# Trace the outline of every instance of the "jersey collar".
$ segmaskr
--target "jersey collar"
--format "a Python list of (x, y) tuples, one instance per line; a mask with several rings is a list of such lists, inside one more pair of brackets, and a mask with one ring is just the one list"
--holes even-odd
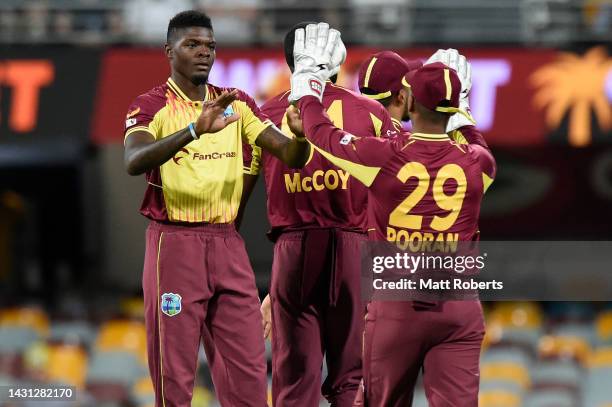
[[(189, 98), (180, 88), (173, 79), (169, 77), (167, 81), (167, 84), (170, 89), (180, 98), (188, 102), (189, 102), (197, 103), (201, 101), (194, 101)], [(208, 101), (211, 94), (211, 91), (208, 84), (206, 84), (206, 92), (205, 101)]]
[(445, 134), (436, 134), (416, 133), (412, 133), (411, 137), (409, 138), (425, 141), (450, 141), (449, 135)]
[(401, 131), (403, 129), (403, 125), (402, 122), (392, 117), (391, 116), (391, 120), (393, 124), (396, 129), (396, 130)]

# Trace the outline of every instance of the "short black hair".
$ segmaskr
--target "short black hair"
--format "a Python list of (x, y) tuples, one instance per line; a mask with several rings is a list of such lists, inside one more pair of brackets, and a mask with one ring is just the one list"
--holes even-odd
[(303, 21), (293, 26), (287, 33), (284, 38), (284, 52), (286, 61), (289, 67), (292, 72), (294, 71), (294, 60), (293, 51), (295, 40), (295, 31), (301, 28), (305, 29), (306, 26), (310, 24), (317, 24), (316, 22), (308, 21)]
[(170, 44), (173, 36), (180, 29), (192, 27), (204, 27), (213, 30), (212, 23), (210, 17), (203, 12), (195, 10), (186, 10), (188, 11), (183, 11), (175, 15), (169, 22), (167, 32), (167, 43)]

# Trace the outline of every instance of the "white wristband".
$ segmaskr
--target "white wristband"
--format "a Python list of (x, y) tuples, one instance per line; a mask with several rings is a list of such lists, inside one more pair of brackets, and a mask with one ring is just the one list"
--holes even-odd
[(194, 140), (198, 140), (199, 138), (199, 137), (196, 133), (194, 123), (192, 122), (193, 123), (189, 123), (188, 127), (192, 136)]

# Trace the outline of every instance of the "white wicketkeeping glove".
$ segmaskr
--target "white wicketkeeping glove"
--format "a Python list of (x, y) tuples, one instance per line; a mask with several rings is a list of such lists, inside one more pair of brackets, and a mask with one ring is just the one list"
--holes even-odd
[(294, 55), (294, 71), (291, 77), (291, 91), (288, 102), (292, 103), (304, 96), (315, 96), (321, 101), (325, 86), (325, 82), (339, 70), (338, 61), (344, 62), (346, 50), (340, 40), (340, 32), (334, 29), (329, 29), (328, 23), (310, 24), (304, 29), (299, 29), (295, 32)]
[(455, 49), (450, 48), (446, 50), (438, 49), (424, 64), (428, 64), (436, 62), (440, 62), (456, 71), (462, 85), (459, 103), (459, 108), (469, 116), (469, 118), (460, 113), (456, 113), (451, 116), (447, 125), (447, 133), (464, 126), (476, 124), (472, 117), (469, 102), (469, 94), (472, 85), (471, 74), (471, 66), (467, 59)]
[(335, 75), (339, 73), (341, 66), (346, 60), (347, 52), (346, 48), (340, 36), (340, 34), (338, 31), (338, 37), (337, 41), (331, 60), (331, 73), (330, 77)]

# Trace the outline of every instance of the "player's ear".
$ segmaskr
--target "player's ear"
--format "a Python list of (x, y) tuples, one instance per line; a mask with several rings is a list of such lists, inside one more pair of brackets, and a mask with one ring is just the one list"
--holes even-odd
[(173, 58), (173, 50), (171, 45), (167, 43), (166, 43), (164, 47), (166, 55), (169, 60), (172, 60)]
[(408, 90), (407, 101), (407, 108), (408, 112), (414, 112), (416, 108), (414, 96), (410, 90)]
[(395, 98), (398, 105), (403, 106), (405, 105), (407, 100), (408, 94), (406, 89), (402, 88), (397, 93)]

